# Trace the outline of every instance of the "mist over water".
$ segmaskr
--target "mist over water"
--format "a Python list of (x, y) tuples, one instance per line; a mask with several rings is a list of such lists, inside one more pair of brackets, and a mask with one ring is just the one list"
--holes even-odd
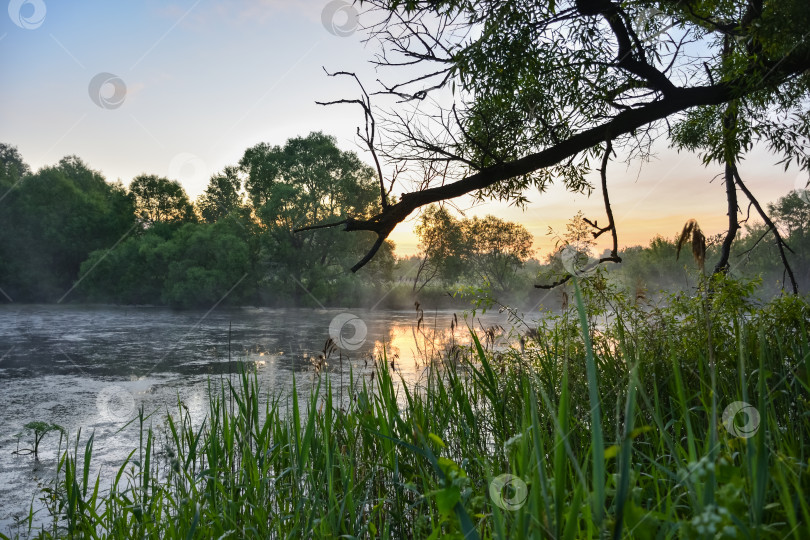
[[(38, 305), (0, 306), (0, 427), (0, 532), (6, 533), (16, 517), (26, 516), (30, 506), (39, 511), (36, 522), (48, 517), (39, 500), (39, 489), (54, 476), (60, 434), (48, 433), (40, 445), (38, 464), (32, 455), (14, 455), (15, 450), (30, 447), (33, 436), (22, 428), (27, 422), (44, 421), (65, 427), (72, 445), (81, 429), (80, 453), (89, 435), (95, 434), (92, 478), (101, 473), (101, 489), (106, 489), (128, 454), (138, 446), (139, 427), (136, 422), (126, 426), (142, 406), (157, 433), (167, 412), (177, 412), (179, 399), (196, 422), (202, 422), (208, 410), (208, 385), (238, 374), (243, 367), (256, 372), (262, 391), (277, 395), (289, 395), (294, 377), (298, 390), (307, 396), (320, 371), (329, 371), (336, 398), (348, 399), (350, 378), (371, 380), (375, 358), (384, 352), (406, 384), (416, 384), (427, 368), (424, 359), (456, 344), (467, 345), (471, 339), (466, 325), (473, 325), (478, 332), (496, 325), (510, 329), (508, 316), (493, 312), (466, 318), (459, 312), (452, 332), (453, 310), (425, 311), (418, 331), (415, 311), (239, 308), (211, 311), (175, 311), (165, 308)], [(335, 348), (324, 362), (319, 358), (329, 337), (345, 348)], [(348, 316), (357, 323), (334, 327)]]

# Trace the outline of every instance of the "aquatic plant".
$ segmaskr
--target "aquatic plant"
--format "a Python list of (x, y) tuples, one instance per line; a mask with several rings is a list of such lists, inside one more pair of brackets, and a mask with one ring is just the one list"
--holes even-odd
[[(60, 432), (60, 437), (66, 434), (66, 430), (58, 424), (41, 421), (33, 421), (24, 425), (25, 430), (32, 433), (34, 438), (32, 448), (17, 449), (12, 453), (17, 454), (29, 454), (33, 453), (36, 461), (40, 460), (38, 452), (40, 443), (45, 436), (49, 433), (55, 431)], [(21, 432), (16, 435), (18, 441), (25, 434)]]

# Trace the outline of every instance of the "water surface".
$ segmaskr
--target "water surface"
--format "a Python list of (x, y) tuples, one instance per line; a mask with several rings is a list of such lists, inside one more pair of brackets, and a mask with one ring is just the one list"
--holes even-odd
[[(383, 352), (406, 383), (415, 384), (426, 370), (426, 358), (455, 344), (469, 345), (468, 324), (480, 331), (497, 325), (510, 328), (505, 315), (490, 312), (474, 318), (450, 311), (424, 312), (418, 326), (416, 311), (278, 309), (248, 308), (178, 312), (163, 308), (135, 307), (23, 306), (0, 306), (0, 527), (0, 532), (8, 533), (16, 518), (26, 515), (32, 503), (40, 524), (47, 517), (38, 500), (38, 489), (53, 478), (59, 435), (50, 433), (41, 443), (39, 464), (31, 455), (16, 455), (11, 452), (31, 445), (31, 434), (15, 437), (29, 421), (48, 421), (64, 426), (72, 439), (81, 430), (83, 443), (91, 432), (95, 434), (93, 476), (100, 472), (105, 487), (130, 451), (138, 446), (138, 427), (134, 424), (122, 429), (141, 405), (157, 425), (167, 409), (174, 411), (180, 399), (195, 420), (202, 420), (207, 410), (207, 383), (238, 373), (240, 364), (256, 371), (262, 389), (274, 394), (289, 392), (295, 378), (299, 391), (309, 391), (318, 371), (329, 371), (337, 393), (344, 394), (350, 376), (371, 378), (375, 358)], [(336, 347), (323, 348), (331, 337)]]

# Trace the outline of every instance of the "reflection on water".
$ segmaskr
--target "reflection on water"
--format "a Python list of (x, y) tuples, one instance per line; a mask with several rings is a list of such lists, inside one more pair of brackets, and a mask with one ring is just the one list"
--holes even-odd
[(375, 358), (383, 355), (408, 385), (420, 379), (430, 359), (457, 345), (470, 345), (469, 324), (481, 334), (481, 328), (509, 327), (506, 316), (491, 312), (471, 320), (449, 311), (423, 312), (418, 320), (415, 311), (314, 310), (245, 308), (202, 312), (175, 312), (164, 308), (0, 306), (0, 479), (0, 532), (7, 532), (15, 517), (27, 513), (40, 483), (48, 480), (55, 469), (58, 434), (47, 435), (40, 448), (40, 464), (35, 464), (32, 456), (11, 454), (15, 449), (29, 446), (30, 435), (15, 437), (29, 421), (53, 422), (66, 428), (73, 438), (81, 428), (83, 439), (95, 432), (94, 464), (104, 480), (116, 471), (125, 457), (138, 443), (137, 425), (121, 429), (142, 406), (157, 426), (167, 410), (174, 411), (180, 399), (195, 419), (201, 420), (207, 411), (207, 385), (210, 380), (238, 372), (241, 363), (256, 371), (262, 389), (275, 394), (289, 392), (295, 379), (298, 390), (307, 393), (319, 371), (329, 371), (336, 393), (343, 395), (350, 376), (371, 378)]

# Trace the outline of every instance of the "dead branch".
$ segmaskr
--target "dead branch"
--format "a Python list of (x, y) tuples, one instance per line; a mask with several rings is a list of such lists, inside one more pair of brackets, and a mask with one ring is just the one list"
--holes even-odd
[[(581, 273), (586, 273), (604, 263), (609, 262), (621, 262), (621, 258), (612, 256), (598, 259), (581, 270)], [(539, 285), (539, 284), (534, 285), (535, 288), (546, 290), (552, 289), (567, 282), (575, 276), (572, 274), (568, 274), (560, 279), (550, 284)]]
[(764, 211), (755, 197), (743, 182), (737, 170), (734, 170), (734, 177), (740, 189), (744, 192), (763, 220), (773, 233), (775, 240), (785, 272), (789, 277), (794, 294), (798, 294), (798, 286), (792, 269), (787, 259), (785, 252), (785, 248), (792, 252), (794, 252), (785, 242), (774, 223)]
[[(379, 158), (378, 157), (375, 144), (376, 130), (376, 122), (372, 110), (370, 96), (357, 76), (354, 72), (339, 71), (331, 73), (324, 68), (325, 73), (330, 77), (341, 76), (346, 76), (354, 78), (361, 90), (362, 96), (358, 99), (343, 99), (326, 102), (315, 101), (320, 105), (349, 104), (359, 104), (363, 110), (365, 122), (365, 134), (361, 133), (359, 125), (357, 128), (357, 135), (363, 141), (370, 152), (374, 161), (379, 182), (380, 190), (381, 207), (384, 212), (388, 205), (387, 197), (391, 189), (386, 191), (384, 178)], [(393, 188), (393, 179), (391, 183), (391, 188)]]
[[(611, 256), (602, 258), (582, 270), (586, 272), (606, 262), (622, 263), (622, 259), (618, 254), (618, 239), (617, 232), (610, 202), (607, 184), (607, 166), (613, 149), (611, 140), (608, 139), (602, 160), (600, 170), (604, 203), (606, 212), (608, 219), (608, 225), (604, 228), (600, 228), (596, 225), (596, 221), (592, 222), (586, 218), (584, 221), (598, 230), (593, 233), (594, 238), (598, 238), (601, 234), (609, 230), (611, 231), (613, 243)], [(569, 274), (559, 280), (549, 285), (535, 285), (535, 288), (544, 289), (551, 289), (568, 281), (573, 277), (573, 274)]]

